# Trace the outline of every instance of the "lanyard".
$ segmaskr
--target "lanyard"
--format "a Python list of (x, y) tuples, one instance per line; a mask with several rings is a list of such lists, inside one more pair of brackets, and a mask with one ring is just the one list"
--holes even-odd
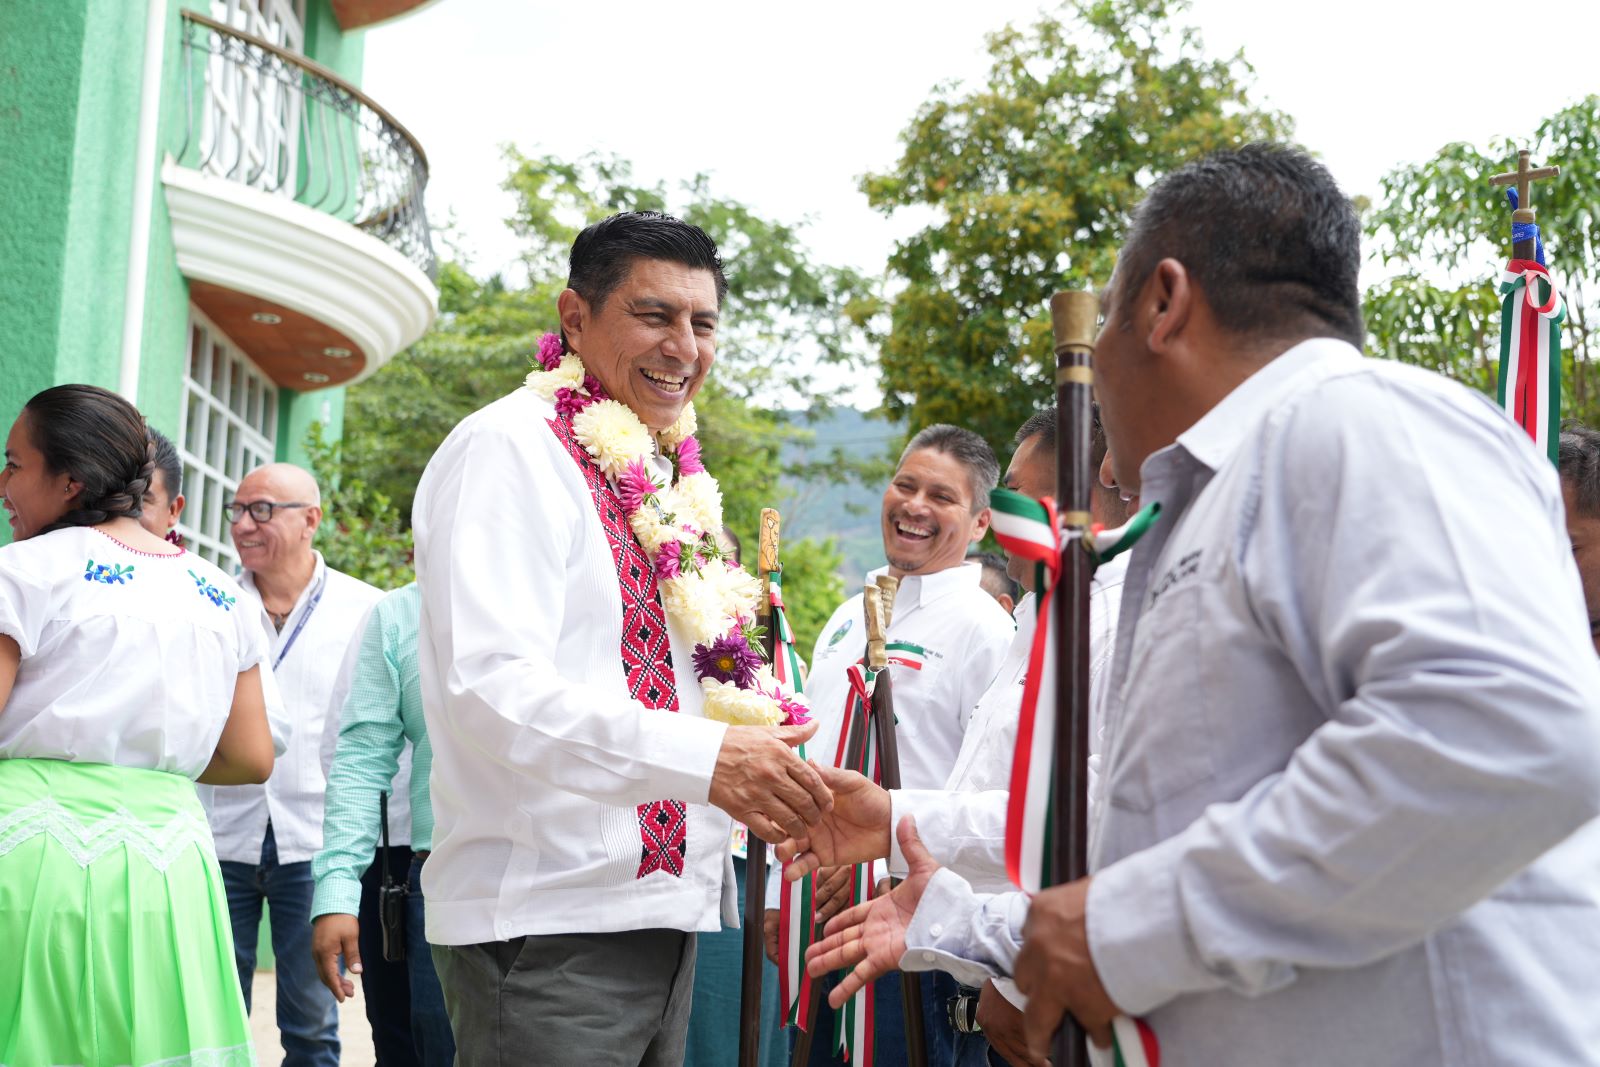
[(273, 666), (274, 673), (278, 670), (317, 606), (324, 592), (326, 583), (326, 569), (310, 600), (294, 628), (275, 659)]

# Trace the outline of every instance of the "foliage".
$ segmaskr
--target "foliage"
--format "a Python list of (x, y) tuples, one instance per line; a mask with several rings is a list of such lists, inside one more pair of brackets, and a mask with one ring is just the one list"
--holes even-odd
[[(540, 334), (556, 326), (555, 301), (565, 283), (567, 250), (582, 224), (619, 210), (672, 210), (707, 229), (722, 249), (730, 289), (718, 346), (718, 366), (697, 399), (705, 461), (722, 486), (728, 522), (746, 545), (754, 546), (760, 508), (782, 505), (780, 450), (785, 441), (805, 434), (783, 417), (776, 399), (800, 391), (820, 410), (827, 405), (828, 392), (810, 387), (809, 372), (818, 361), (843, 365), (858, 355), (849, 351), (847, 304), (869, 298), (867, 283), (853, 272), (816, 263), (805, 247), (798, 228), (762, 218), (745, 205), (715, 196), (703, 175), (682, 186), (682, 204), (674, 204), (665, 185), (637, 185), (626, 161), (594, 155), (572, 162), (549, 156), (530, 157), (507, 149), (510, 172), (505, 184), (517, 203), (508, 224), (524, 243), (521, 286), (496, 276), (480, 281), (456, 263), (441, 265), (441, 318), (422, 339), (348, 394), (342, 476), (391, 501), (408, 516), (417, 482), (432, 452), (461, 418), (521, 385)], [(786, 597), (800, 641), (809, 641), (843, 596), (838, 552), (827, 542), (800, 540), (786, 544)], [(848, 477), (848, 463), (831, 468), (833, 476)]]
[(1530, 143), (1497, 137), (1484, 150), (1464, 143), (1449, 144), (1423, 163), (1399, 167), (1382, 179), (1380, 205), (1366, 218), (1367, 233), (1380, 249), (1383, 264), (1399, 273), (1369, 288), (1363, 303), (1372, 354), (1425, 366), (1489, 392), (1495, 390), (1499, 339), (1498, 267), (1510, 256), (1510, 214), (1504, 190), (1488, 184), (1490, 175), (1514, 168), (1519, 147), (1529, 148), (1535, 165), (1558, 161), (1564, 168), (1560, 177), (1533, 184), (1533, 199), (1552, 271), (1570, 308), (1564, 331), (1564, 411), (1590, 425), (1600, 424), (1600, 402), (1591, 351), (1593, 328), (1587, 296), (1600, 280), (1600, 223), (1595, 215), (1600, 204), (1600, 97), (1592, 96), (1553, 115), (1537, 126)]
[(896, 246), (889, 268), (905, 284), (892, 301), (879, 351), (888, 412), (914, 431), (934, 422), (958, 422), (1001, 447), (1026, 417), (1051, 399), (1052, 345), (1046, 303), (1052, 291), (1106, 282), (1133, 206), (1155, 178), (1207, 152), (1251, 140), (1286, 136), (1290, 120), (1252, 105), (1246, 89), (1253, 72), (1241, 55), (1218, 61), (1205, 58), (1197, 31), (1172, 20), (1189, 7), (1186, 0), (1071, 0), (1026, 30), (1010, 27), (988, 36), (990, 70), (983, 85), (938, 87), (902, 134), (903, 154), (891, 170), (861, 180), (870, 204), (887, 214), (910, 207), (931, 208), (935, 219)]
[(314, 477), (324, 489), (323, 518), (319, 544), (327, 565), (384, 590), (396, 589), (414, 580), (412, 537), (390, 499), (380, 491), (370, 489), (360, 476), (341, 463), (339, 445), (326, 440), (320, 423), (313, 423), (307, 435), (306, 448)]

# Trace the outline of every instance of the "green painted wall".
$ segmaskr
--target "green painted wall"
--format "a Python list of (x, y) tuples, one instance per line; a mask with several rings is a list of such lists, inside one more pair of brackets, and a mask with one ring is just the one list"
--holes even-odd
[(342, 386), (303, 393), (280, 388), (277, 456), (280, 461), (292, 463), (309, 469), (310, 465), (304, 445), (312, 423), (322, 423), (323, 440), (336, 442), (342, 438), (345, 402), (345, 390)]

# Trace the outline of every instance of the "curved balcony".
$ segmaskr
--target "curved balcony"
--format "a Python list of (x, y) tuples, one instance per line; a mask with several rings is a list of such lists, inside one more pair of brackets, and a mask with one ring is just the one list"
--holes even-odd
[(181, 144), (162, 170), (179, 267), (191, 281), (191, 298), (281, 385), (301, 390), (353, 382), (365, 377), (422, 334), (437, 314), (436, 262), (423, 200), (429, 171), (426, 155), (411, 134), (374, 101), (324, 66), (187, 9), (182, 14), (181, 89), (185, 119)]

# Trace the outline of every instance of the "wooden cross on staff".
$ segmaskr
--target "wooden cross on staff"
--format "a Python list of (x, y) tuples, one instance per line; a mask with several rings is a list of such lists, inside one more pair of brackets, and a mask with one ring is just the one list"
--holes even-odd
[[(1517, 170), (1494, 175), (1490, 179), (1491, 184), (1499, 187), (1516, 185), (1518, 207), (1513, 212), (1513, 223), (1517, 225), (1536, 223), (1536, 211), (1532, 202), (1532, 181), (1558, 176), (1561, 170), (1558, 164), (1534, 169), (1529, 166), (1529, 150), (1521, 150), (1518, 154)], [(1531, 236), (1514, 242), (1513, 259), (1534, 260), (1536, 252), (1536, 239)]]

